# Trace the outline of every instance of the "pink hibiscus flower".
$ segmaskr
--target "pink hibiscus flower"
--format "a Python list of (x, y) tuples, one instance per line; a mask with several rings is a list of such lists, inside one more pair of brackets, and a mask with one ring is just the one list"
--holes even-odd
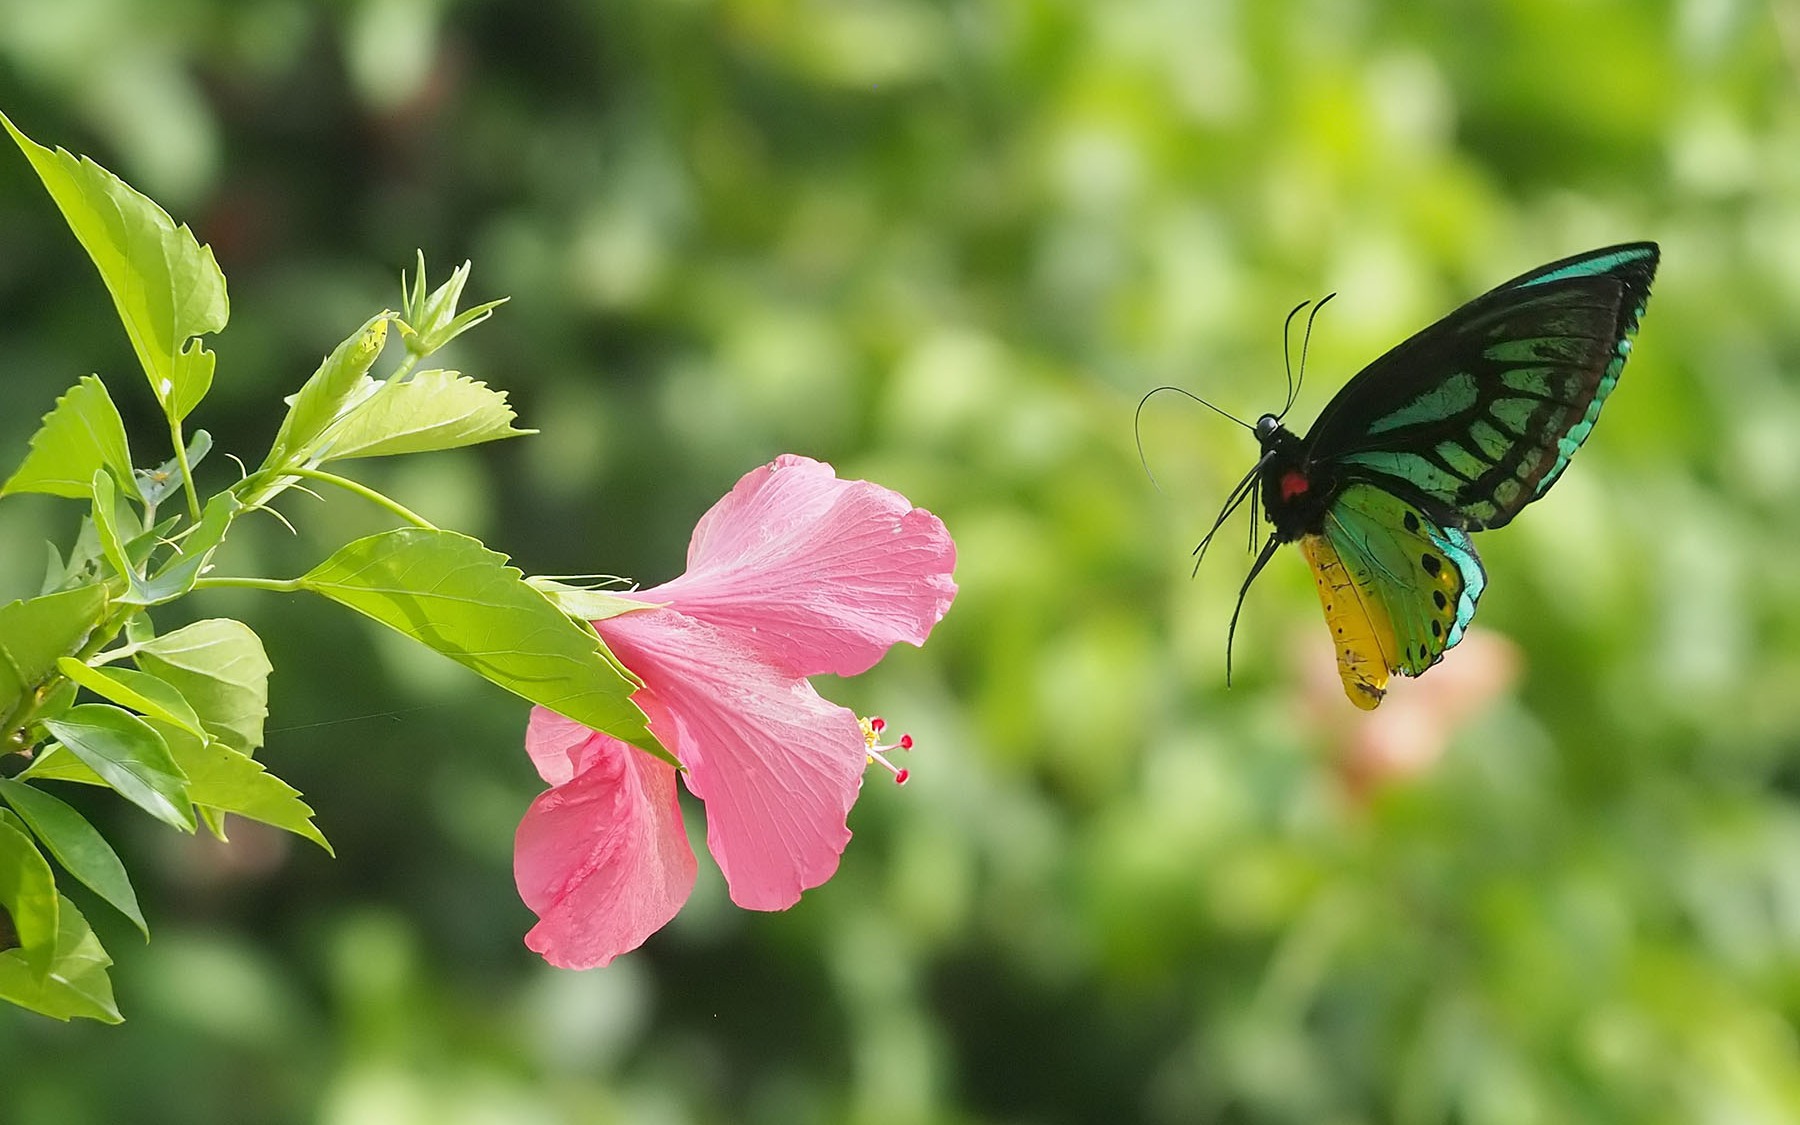
[[(748, 474), (700, 520), (692, 536), (684, 575), (631, 598), (663, 605), (593, 622), (611, 651), (645, 683), (636, 696), (654, 733), (684, 765), (686, 787), (706, 805), (707, 842), (737, 905), (757, 910), (783, 910), (834, 873), (848, 839), (847, 816), (870, 760), (886, 765), (880, 720), (865, 720), (817, 695), (805, 677), (821, 673), (849, 675), (869, 669), (897, 641), (921, 645), (954, 598), (954, 544), (939, 518), (869, 481), (839, 481), (830, 465), (789, 454)], [(553, 964), (571, 969), (598, 966), (636, 947), (673, 917), (691, 892), (697, 866), (681, 823), (674, 767), (620, 741), (537, 707), (527, 729), (526, 748), (550, 789), (533, 802), (516, 834), (515, 875), (522, 899), (540, 918), (525, 942)]]

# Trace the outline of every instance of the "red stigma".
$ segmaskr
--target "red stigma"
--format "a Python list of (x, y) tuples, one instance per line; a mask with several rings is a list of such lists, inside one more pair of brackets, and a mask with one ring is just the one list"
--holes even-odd
[(878, 716), (870, 718), (869, 723), (870, 727), (874, 732), (879, 733), (885, 729), (885, 720)]
[(900, 769), (895, 775), (895, 781), (896, 785), (904, 785), (909, 778), (910, 774), (909, 770), (905, 769)]
[(1280, 494), (1283, 501), (1290, 500), (1309, 491), (1310, 483), (1304, 474), (1297, 470), (1290, 470), (1282, 476), (1280, 483)]
[(903, 734), (899, 742), (899, 748), (903, 750), (911, 750), (913, 747), (913, 740), (911, 734)]

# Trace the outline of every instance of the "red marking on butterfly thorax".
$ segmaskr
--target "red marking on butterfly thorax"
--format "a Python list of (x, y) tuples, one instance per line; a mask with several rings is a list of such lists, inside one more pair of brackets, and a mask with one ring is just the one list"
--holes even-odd
[(1310, 490), (1310, 483), (1305, 475), (1298, 470), (1290, 469), (1281, 476), (1279, 483), (1281, 499), (1285, 501), (1291, 500), (1306, 493)]

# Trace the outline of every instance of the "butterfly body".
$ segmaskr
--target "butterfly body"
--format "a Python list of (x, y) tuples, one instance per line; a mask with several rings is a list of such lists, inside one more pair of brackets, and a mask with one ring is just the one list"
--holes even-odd
[(1348, 698), (1365, 710), (1380, 704), (1390, 674), (1420, 675), (1464, 635), (1487, 579), (1468, 532), (1501, 527), (1554, 483), (1591, 430), (1627, 359), (1660, 254), (1653, 243), (1635, 243), (1592, 251), (1541, 267), (1480, 296), (1372, 362), (1339, 391), (1304, 437), (1284, 427), (1280, 415), (1264, 414), (1253, 428), (1263, 456), (1230, 500), (1220, 522), (1246, 497), (1257, 494), (1273, 530), (1243, 586), (1245, 591), (1280, 545), (1298, 541), (1314, 575)]

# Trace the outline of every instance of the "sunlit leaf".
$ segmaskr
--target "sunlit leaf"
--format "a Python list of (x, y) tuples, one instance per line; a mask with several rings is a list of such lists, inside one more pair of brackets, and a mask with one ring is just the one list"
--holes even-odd
[(157, 399), (171, 419), (182, 419), (204, 395), (212, 379), (213, 357), (191, 338), (221, 330), (229, 317), (225, 282), (210, 248), (201, 246), (186, 225), (177, 225), (159, 206), (89, 159), (34, 143), (1, 114), (0, 120), (31, 163), (77, 237), (99, 269)]
[(566, 614), (581, 621), (598, 621), (629, 612), (658, 608), (664, 603), (645, 602), (598, 589), (567, 584), (548, 578), (534, 576), (526, 578), (526, 582), (546, 596)]
[(267, 682), (271, 667), (258, 636), (244, 623), (223, 618), (203, 620), (147, 641), (133, 656), (140, 669), (173, 685), (193, 708), (209, 733), (247, 755), (263, 744), (263, 723), (267, 713)]
[(137, 493), (123, 421), (99, 377), (90, 375), (83, 378), (59, 399), (31, 439), (30, 450), (20, 467), (0, 488), (0, 496), (12, 493), (33, 492), (72, 498), (88, 498), (94, 473), (103, 468), (133, 497)]
[(509, 691), (673, 761), (649, 731), (644, 714), (629, 698), (638, 684), (606, 650), (595, 633), (571, 620), (506, 564), (505, 556), (488, 550), (477, 540), (453, 532), (408, 528), (378, 534), (348, 544), (300, 580), (303, 586), (368, 616), (461, 663)]
[(57, 719), (47, 720), (44, 726), (53, 736), (116, 791), (166, 824), (191, 832), (195, 826), (185, 777), (174, 761), (163, 737), (143, 720), (116, 707), (103, 704), (84, 704), (73, 707)]
[(391, 315), (385, 312), (371, 319), (333, 350), (295, 396), (264, 464), (265, 469), (299, 465), (312, 459), (316, 451), (314, 446), (352, 398), (383, 349)]
[(148, 928), (122, 862), (100, 833), (77, 811), (41, 789), (17, 781), (0, 779), (0, 797), (28, 824), (34, 834), (69, 873), (126, 916), (148, 937)]
[(61, 1020), (88, 1018), (115, 1024), (122, 1021), (106, 970), (112, 963), (76, 905), (65, 897), (59, 897), (57, 931), (49, 973), (40, 978), (32, 974), (19, 949), (0, 953), (0, 998), (25, 1008)]
[(125, 668), (91, 667), (71, 658), (64, 658), (58, 662), (58, 669), (72, 681), (112, 702), (180, 727), (199, 737), (205, 737), (206, 731), (193, 708), (172, 684), (148, 673)]
[(301, 799), (298, 791), (271, 773), (259, 762), (228, 747), (218, 739), (201, 739), (178, 727), (151, 718), (150, 724), (165, 736), (173, 756), (188, 776), (190, 797), (202, 811), (222, 815), (207, 816), (208, 825), (221, 840), (225, 838), (220, 816), (229, 812), (298, 834), (334, 854), (330, 845), (313, 822), (314, 810)]
[(430, 370), (417, 373), (405, 382), (384, 384), (371, 393), (334, 430), (324, 459), (331, 460), (392, 455), (443, 450), (532, 433), (512, 427), (515, 416), (505, 394), (453, 371)]

